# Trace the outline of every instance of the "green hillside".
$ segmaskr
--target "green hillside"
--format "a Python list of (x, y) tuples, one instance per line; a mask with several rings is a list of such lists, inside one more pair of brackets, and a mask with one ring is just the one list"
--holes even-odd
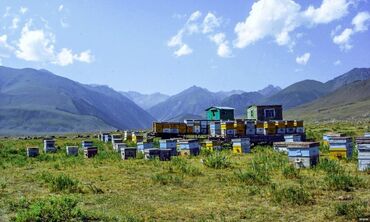
[(365, 81), (358, 81), (347, 85), (340, 88), (333, 92), (328, 95), (318, 99), (312, 102), (287, 111), (285, 114), (285, 118), (296, 119), (301, 119), (313, 121), (318, 120), (342, 120), (365, 119), (370, 119), (370, 79)]

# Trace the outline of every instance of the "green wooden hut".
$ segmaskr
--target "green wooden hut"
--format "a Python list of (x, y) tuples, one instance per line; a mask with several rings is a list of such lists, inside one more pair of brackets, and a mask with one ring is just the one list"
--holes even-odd
[(247, 108), (247, 119), (254, 120), (262, 121), (277, 120), (283, 120), (283, 112), (282, 105), (252, 105)]
[(205, 110), (206, 112), (207, 121), (208, 120), (216, 121), (225, 120), (234, 120), (234, 108), (228, 107), (221, 107), (213, 106)]

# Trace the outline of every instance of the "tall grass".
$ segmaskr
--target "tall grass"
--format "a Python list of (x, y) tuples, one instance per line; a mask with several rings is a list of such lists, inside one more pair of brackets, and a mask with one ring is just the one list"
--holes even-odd
[(222, 152), (217, 151), (207, 156), (203, 161), (204, 165), (211, 168), (218, 169), (222, 169), (227, 168), (231, 166), (231, 163), (228, 157)]
[(300, 186), (291, 186), (279, 188), (274, 187), (273, 185), (271, 191), (272, 201), (283, 205), (287, 204), (296, 205), (305, 205), (310, 204), (314, 202), (311, 193), (307, 191), (304, 187)]
[(66, 175), (62, 174), (55, 176), (49, 173), (45, 172), (44, 172), (40, 175), (40, 179), (45, 183), (48, 184), (52, 192), (58, 192), (79, 193), (83, 193), (83, 190), (81, 186), (79, 181), (70, 177)]

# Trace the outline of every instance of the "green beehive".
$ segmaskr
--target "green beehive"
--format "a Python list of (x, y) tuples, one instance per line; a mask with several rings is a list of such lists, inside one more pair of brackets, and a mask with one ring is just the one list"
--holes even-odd
[(205, 110), (206, 112), (207, 120), (215, 121), (226, 120), (234, 120), (234, 108), (226, 107), (218, 107), (214, 106)]

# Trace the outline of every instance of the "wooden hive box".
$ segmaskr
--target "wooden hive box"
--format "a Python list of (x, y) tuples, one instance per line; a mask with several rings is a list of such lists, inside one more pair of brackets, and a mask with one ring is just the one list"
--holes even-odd
[(137, 148), (135, 147), (123, 147), (124, 148), (121, 148), (120, 152), (121, 154), (121, 158), (124, 160), (131, 159), (129, 158), (135, 159), (136, 157), (137, 152)]
[(39, 154), (39, 148), (37, 147), (30, 147), (26, 148), (26, 153), (27, 157), (37, 157)]
[(91, 158), (97, 155), (98, 154), (98, 150), (97, 147), (86, 147), (84, 150), (84, 154), (85, 158)]
[(233, 151), (233, 153), (239, 153), (237, 154), (246, 153), (250, 153), (250, 139), (248, 138), (240, 138), (236, 139), (232, 139)]
[(285, 142), (301, 142), (301, 135), (292, 134), (290, 135), (286, 135), (284, 136)]
[(159, 158), (160, 150), (157, 148), (151, 148), (149, 149), (145, 149), (144, 152), (144, 158), (147, 160), (157, 158)]
[(329, 151), (329, 158), (332, 159), (338, 159), (336, 160), (343, 159), (347, 159), (352, 157), (352, 138), (348, 137), (331, 137), (329, 140), (329, 146), (330, 144)]
[(320, 146), (318, 142), (289, 142), (291, 143), (286, 143), (288, 152), (288, 157), (290, 162), (293, 163), (296, 168), (309, 168), (317, 164), (319, 160), (319, 146)]
[(370, 137), (362, 137), (360, 138), (356, 138), (356, 142), (358, 151), (358, 170), (361, 171), (366, 171), (370, 169)]
[(46, 140), (42, 141), (44, 142), (44, 152), (47, 153), (55, 153), (57, 150), (55, 146), (55, 140)]
[(85, 149), (89, 147), (93, 147), (93, 142), (91, 141), (82, 141), (82, 148)]
[(153, 148), (153, 143), (149, 142), (139, 142), (138, 141), (137, 146), (138, 151), (143, 152), (147, 149), (149, 149)]
[(274, 150), (279, 152), (288, 153), (287, 144), (286, 142), (274, 142), (273, 144), (273, 148)]
[(66, 154), (69, 156), (77, 156), (78, 154), (78, 146), (66, 146)]
[(173, 149), (160, 149), (159, 152), (159, 157), (160, 161), (167, 161), (171, 160), (171, 156), (174, 156), (172, 155), (173, 153)]

